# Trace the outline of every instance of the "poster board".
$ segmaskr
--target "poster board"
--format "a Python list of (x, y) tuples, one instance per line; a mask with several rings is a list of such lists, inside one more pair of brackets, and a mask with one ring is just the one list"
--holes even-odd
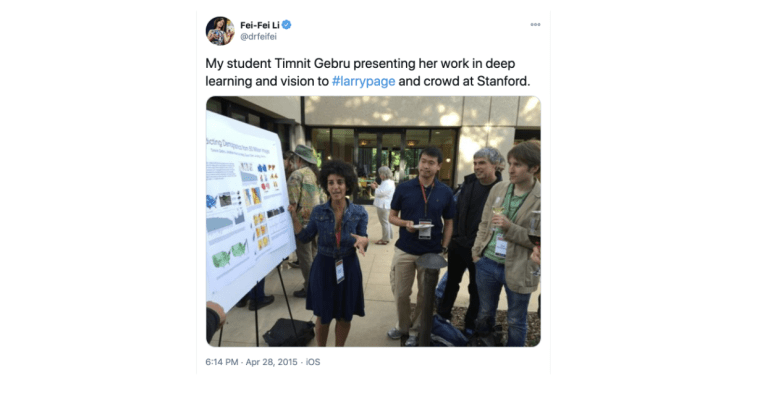
[(206, 122), (206, 299), (218, 303), (227, 311), (296, 248), (291, 218), (288, 209), (289, 202), (280, 141), (276, 134), (230, 118), (208, 111)]

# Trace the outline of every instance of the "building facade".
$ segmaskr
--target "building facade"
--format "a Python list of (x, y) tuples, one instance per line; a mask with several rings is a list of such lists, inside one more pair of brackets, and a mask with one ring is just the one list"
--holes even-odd
[(504, 156), (516, 142), (532, 139), (540, 139), (541, 121), (541, 107), (538, 98), (531, 96), (431, 96), (427, 97), (387, 96), (353, 96), (349, 97), (323, 96), (287, 96), (283, 97), (261, 96), (212, 97), (206, 106), (210, 110), (276, 133), (280, 138), (284, 151), (292, 149), (298, 144), (306, 144), (315, 148), (320, 165), (325, 159), (340, 159), (356, 166), (360, 180), (360, 188), (353, 198), (357, 203), (371, 203), (372, 193), (369, 185), (375, 178), (378, 167), (389, 166), (393, 171), (399, 169), (403, 178), (415, 177), (420, 150), (428, 146), (435, 146), (442, 150), (444, 160), (439, 175), (439, 180), (453, 188), (463, 181), (463, 176), (473, 173), (473, 153), (486, 146), (496, 147)]

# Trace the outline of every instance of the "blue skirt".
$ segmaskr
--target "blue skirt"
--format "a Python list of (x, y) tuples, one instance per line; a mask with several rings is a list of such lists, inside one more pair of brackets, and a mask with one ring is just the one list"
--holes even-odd
[(343, 258), (344, 274), (345, 278), (341, 283), (337, 283), (336, 276), (335, 259), (318, 253), (315, 257), (310, 271), (306, 307), (319, 317), (323, 324), (328, 324), (333, 319), (340, 319), (348, 322), (352, 320), (353, 315), (364, 316), (364, 303), (362, 274), (359, 261), (356, 253)]

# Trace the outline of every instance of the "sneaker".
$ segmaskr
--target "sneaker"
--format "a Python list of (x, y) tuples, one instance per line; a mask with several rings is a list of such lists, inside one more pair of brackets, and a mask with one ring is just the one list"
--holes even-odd
[(300, 289), (302, 290), (296, 291), (292, 294), (296, 297), (302, 298), (306, 298), (307, 297), (307, 293), (305, 289), (304, 288)]
[(418, 346), (418, 340), (417, 336), (413, 335), (409, 336), (405, 344), (405, 346), (409, 346), (413, 347)]
[(271, 295), (267, 296), (265, 296), (263, 300), (257, 304), (256, 303), (255, 301), (251, 300), (249, 307), (249, 310), (254, 311), (262, 308), (271, 304), (275, 301), (275, 297)]
[(396, 328), (393, 328), (387, 332), (387, 336), (391, 339), (395, 340), (400, 339), (402, 335), (400, 331)]

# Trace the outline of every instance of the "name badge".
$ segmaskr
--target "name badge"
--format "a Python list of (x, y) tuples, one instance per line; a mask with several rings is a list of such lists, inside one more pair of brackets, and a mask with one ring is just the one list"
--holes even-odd
[(344, 279), (343, 260), (340, 259), (335, 262), (337, 284), (342, 282)]
[[(428, 228), (419, 229), (419, 239), (422, 240), (431, 240), (431, 231), (432, 227)], [(425, 224), (430, 225), (432, 220), (422, 219), (420, 220), (419, 221), (419, 225)]]
[(495, 255), (501, 258), (505, 258), (506, 256), (507, 246), (508, 242), (503, 239), (503, 235), (498, 235), (496, 239)]

